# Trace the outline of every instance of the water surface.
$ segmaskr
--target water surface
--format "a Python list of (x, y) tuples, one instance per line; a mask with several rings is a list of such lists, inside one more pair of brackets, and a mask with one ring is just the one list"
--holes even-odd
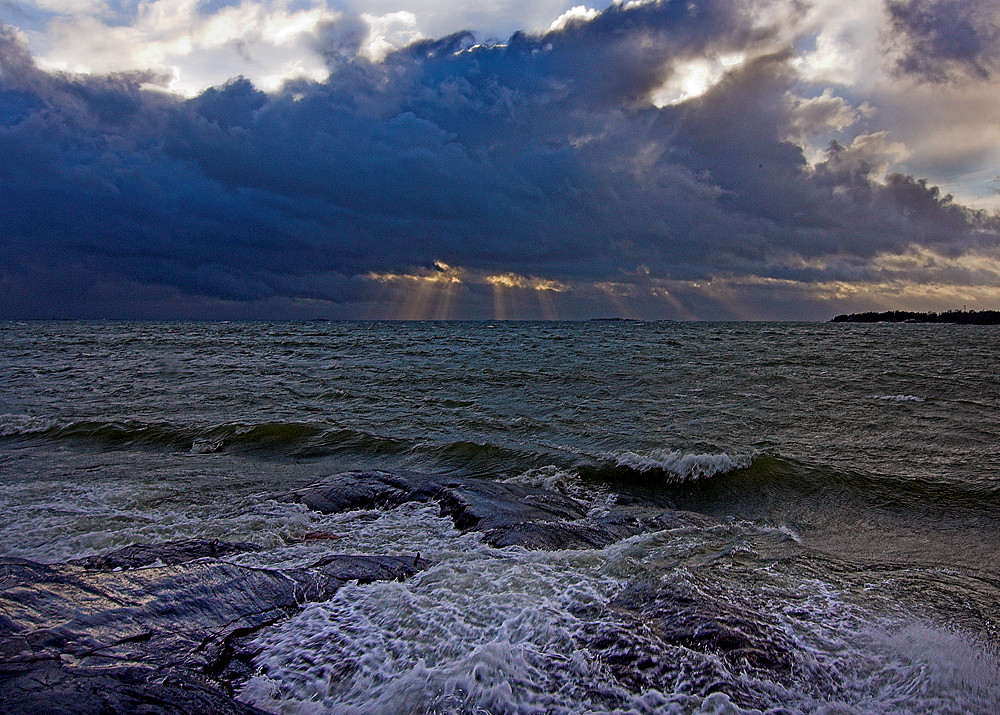
[[(268, 548), (246, 558), (262, 565), (306, 563), (329, 544), (300, 543), (311, 529), (338, 533), (338, 551), (424, 554), (438, 564), (410, 582), (352, 587), (262, 635), (259, 671), (242, 696), (269, 710), (293, 712), (715, 712), (724, 707), (789, 712), (995, 712), (998, 700), (996, 605), (1000, 597), (1000, 392), (996, 370), (1000, 329), (990, 326), (603, 322), (582, 323), (193, 323), (41, 322), (0, 324), (0, 539), (3, 554), (54, 563), (127, 545), (196, 537), (252, 541)], [(597, 513), (624, 498), (709, 514), (717, 525), (643, 534), (601, 550), (538, 552), (488, 547), (475, 533), (461, 534), (429, 505), (325, 516), (268, 497), (349, 469), (418, 470), (535, 484), (568, 493)], [(701, 683), (682, 668), (654, 684), (617, 678), (588, 634), (599, 621), (627, 633), (609, 606), (639, 582), (682, 588), (694, 598), (738, 604), (778, 627), (799, 651), (793, 672), (772, 680), (725, 670), (725, 689)]]

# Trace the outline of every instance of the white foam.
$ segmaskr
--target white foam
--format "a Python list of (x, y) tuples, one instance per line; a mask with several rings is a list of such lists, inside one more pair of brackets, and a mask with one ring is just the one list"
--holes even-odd
[(630, 452), (606, 455), (618, 465), (627, 467), (643, 473), (651, 471), (662, 471), (672, 476), (678, 481), (691, 481), (707, 478), (750, 466), (751, 460), (750, 456), (734, 456), (727, 453), (687, 453), (676, 450), (657, 449), (645, 454)]
[(916, 402), (920, 403), (925, 402), (926, 398), (908, 394), (899, 394), (895, 395), (877, 395), (876, 398), (880, 400), (902, 402)]
[(190, 454), (211, 454), (220, 450), (225, 444), (224, 438), (197, 438), (193, 440), (190, 450)]
[[(865, 613), (828, 584), (758, 567), (752, 546), (763, 532), (737, 524), (696, 533), (660, 532), (640, 535), (598, 551), (530, 552), (515, 548), (497, 550), (450, 529), (440, 529), (423, 506), (410, 512), (412, 529), (428, 528), (427, 540), (439, 539), (438, 564), (406, 581), (345, 587), (328, 602), (315, 604), (257, 638), (259, 671), (246, 685), (239, 698), (273, 712), (310, 714), (413, 713), (750, 713), (721, 692), (699, 697), (678, 662), (678, 682), (658, 681), (658, 689), (634, 692), (613, 677), (594, 648), (593, 633), (634, 628), (634, 622), (621, 622), (610, 602), (626, 582), (667, 580), (679, 583), (692, 597), (710, 604), (721, 598), (746, 605), (749, 617), (774, 622), (793, 645), (794, 679), (782, 672), (730, 670), (723, 660), (714, 661), (731, 687), (786, 712), (834, 713), (959, 712), (985, 713), (998, 685), (996, 660), (955, 633)], [(705, 580), (708, 553), (719, 559), (718, 581)], [(697, 668), (699, 654), (678, 648), (675, 656)], [(729, 573), (746, 558), (752, 584), (739, 572)]]
[[(263, 708), (291, 713), (360, 713), (455, 712), (527, 713), (602, 710), (628, 695), (605, 677), (598, 662), (577, 641), (585, 622), (573, 614), (573, 604), (605, 603), (618, 582), (601, 575), (592, 554), (584, 552), (569, 556), (508, 550), (505, 558), (495, 558), (483, 547), (436, 566), (407, 582), (344, 587), (330, 602), (313, 605), (257, 641), (264, 648), (256, 663), (263, 670), (243, 690), (240, 698)], [(609, 703), (595, 699), (595, 683), (608, 690)]]
[[(874, 620), (827, 584), (761, 568), (755, 553), (782, 530), (735, 523), (695, 532), (664, 531), (636, 536), (600, 550), (542, 552), (489, 547), (477, 534), (461, 534), (429, 504), (407, 504), (385, 512), (361, 511), (321, 518), (322, 527), (341, 535), (336, 551), (407, 553), (417, 549), (438, 563), (407, 581), (345, 586), (331, 601), (308, 605), (300, 614), (258, 635), (258, 672), (242, 690), (239, 698), (273, 712), (310, 714), (411, 713), (744, 713), (722, 693), (699, 698), (683, 681), (658, 683), (659, 690), (634, 692), (613, 677), (587, 634), (624, 628), (609, 604), (625, 583), (680, 579), (698, 600), (734, 599), (765, 620), (773, 618), (794, 645), (795, 679), (789, 682), (784, 674), (730, 672), (721, 676), (736, 688), (791, 712), (844, 713), (891, 713), (912, 702), (911, 712), (990, 712), (980, 706), (994, 691), (996, 663), (956, 635), (910, 627), (904, 622)], [(713, 558), (719, 563), (718, 581), (704, 580)], [(523, 476), (525, 480), (559, 478), (553, 470)], [(290, 564), (304, 545), (285, 547)], [(679, 650), (678, 658), (702, 657)], [(688, 569), (704, 574), (693, 581)]]
[(778, 532), (785, 535), (797, 543), (802, 543), (801, 535), (794, 529), (790, 526), (786, 524), (781, 524), (777, 530)]
[(614, 680), (588, 646), (583, 631), (601, 626), (602, 609), (635, 572), (637, 555), (663, 549), (685, 551), (698, 547), (663, 534), (635, 537), (600, 551), (530, 552), (515, 548), (496, 550), (478, 541), (466, 541), (454, 531), (440, 536), (452, 546), (436, 550), (445, 560), (408, 581), (344, 587), (330, 602), (309, 605), (303, 612), (261, 635), (256, 644), (263, 649), (255, 664), (262, 670), (244, 687), (239, 698), (269, 710), (284, 713), (358, 715), (362, 713), (563, 713), (608, 712), (624, 707), (631, 712), (652, 712), (645, 705), (676, 701), (675, 696), (630, 692)]
[(530, 469), (516, 476), (503, 480), (506, 483), (512, 483), (544, 489), (566, 495), (587, 507), (589, 517), (596, 518), (607, 515), (617, 501), (617, 495), (601, 485), (584, 483), (577, 474), (553, 465)]
[[(1000, 660), (964, 636), (946, 629), (921, 623), (909, 623), (892, 632), (877, 632), (873, 637), (892, 654), (885, 669), (895, 673), (898, 679), (908, 679), (918, 684), (928, 711), (994, 712), (1000, 698)], [(963, 693), (963, 703), (960, 709), (954, 701), (954, 693)]]

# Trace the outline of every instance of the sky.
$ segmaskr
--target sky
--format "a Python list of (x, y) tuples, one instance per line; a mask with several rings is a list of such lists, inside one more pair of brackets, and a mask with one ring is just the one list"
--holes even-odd
[(558, 0), (69, 0), (0, 0), (0, 318), (301, 319), (823, 319), (858, 310), (1000, 309), (1000, 4), (993, 0), (632, 0), (591, 6)]

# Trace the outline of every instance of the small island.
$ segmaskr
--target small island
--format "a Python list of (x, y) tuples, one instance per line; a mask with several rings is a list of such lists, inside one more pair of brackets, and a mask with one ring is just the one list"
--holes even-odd
[(1000, 311), (992, 310), (973, 311), (959, 310), (951, 310), (940, 313), (932, 312), (895, 311), (869, 312), (837, 315), (828, 322), (873, 323), (883, 322), (906, 323), (933, 323), (979, 325), (1000, 325)]

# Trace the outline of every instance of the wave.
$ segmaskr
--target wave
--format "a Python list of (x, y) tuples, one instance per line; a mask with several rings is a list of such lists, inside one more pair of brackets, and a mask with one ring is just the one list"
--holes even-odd
[(679, 484), (699, 481), (749, 468), (753, 463), (755, 455), (736, 455), (725, 452), (711, 453), (684, 452), (680, 450), (655, 449), (642, 453), (631, 451), (602, 453), (600, 457), (604, 463), (584, 467), (582, 471), (587, 476), (611, 480), (654, 477), (662, 483)]
[(167, 422), (147, 422), (136, 420), (59, 420), (20, 415), (2, 415), (0, 419), (0, 439), (42, 439), (90, 442), (117, 447), (162, 447), (184, 450), (196, 455), (228, 451), (264, 451), (301, 457), (318, 456), (344, 451), (355, 451), (367, 454), (392, 454), (405, 452), (413, 448), (413, 441), (371, 434), (364, 431), (311, 422), (228, 423), (208, 426), (178, 425)]
[(893, 401), (900, 402), (909, 401), (922, 403), (925, 402), (926, 398), (908, 394), (898, 394), (896, 395), (875, 395), (876, 399), (887, 401)]
[[(918, 515), (926, 513), (929, 505), (948, 509), (951, 515), (966, 514), (978, 518), (986, 516), (992, 523), (1000, 505), (1000, 490), (945, 481), (937, 481), (916, 476), (865, 471), (840, 465), (803, 460), (774, 453), (757, 452), (751, 456), (736, 456), (723, 453), (705, 455), (689, 454), (675, 459), (679, 465), (690, 464), (688, 473), (654, 468), (643, 471), (614, 463), (595, 473), (602, 479), (633, 484), (643, 489), (668, 490), (669, 496), (678, 506), (685, 505), (695, 510), (716, 508), (723, 505), (733, 513), (752, 507), (750, 513), (757, 514), (770, 513), (778, 502), (791, 509), (794, 503), (809, 504), (821, 503), (823, 510), (831, 514), (847, 503), (857, 510), (871, 509), (881, 511), (889, 508)], [(728, 468), (727, 456), (735, 465)], [(675, 461), (666, 460), (668, 466)]]
[(423, 444), (420, 451), (435, 462), (441, 461), (453, 468), (457, 468), (471, 475), (491, 477), (500, 474), (510, 473), (511, 469), (520, 470), (550, 465), (554, 462), (563, 463), (558, 454), (526, 448), (521, 448), (493, 443), (461, 440), (434, 444)]
[(28, 436), (36, 434), (42, 434), (57, 424), (57, 420), (28, 415), (10, 414), (1, 414), (0, 419), (0, 438)]
[(254, 452), (299, 458), (317, 458), (350, 452), (365, 457), (399, 456), (416, 457), (423, 461), (486, 476), (509, 472), (512, 466), (519, 470), (547, 464), (553, 459), (553, 453), (514, 447), (487, 441), (482, 442), (466, 440), (440, 441), (424, 438), (387, 436), (319, 421), (273, 421), (257, 423), (236, 422), (211, 425), (193, 425), (137, 420), (63, 420), (22, 415), (0, 415), (0, 440), (46, 440), (88, 443), (107, 448), (161, 448), (197, 454), (209, 454), (233, 452)]
[(747, 456), (733, 456), (727, 453), (687, 453), (677, 450), (657, 449), (645, 454), (630, 452), (608, 455), (620, 467), (631, 469), (643, 474), (650, 472), (660, 472), (673, 477), (678, 481), (692, 481), (711, 477), (748, 467), (752, 459)]
[(555, 470), (563, 480), (599, 483), (617, 488), (679, 492), (697, 491), (705, 498), (752, 500), (754, 495), (780, 494), (789, 497), (819, 489), (850, 499), (859, 494), (876, 495), (887, 503), (918, 507), (930, 501), (979, 512), (1000, 506), (1000, 489), (921, 478), (913, 475), (869, 473), (840, 464), (811, 463), (780, 455), (753, 451), (704, 451), (661, 448), (590, 452), (559, 444), (398, 436), (379, 434), (320, 421), (273, 421), (256, 423), (188, 424), (134, 420), (69, 420), (20, 414), (0, 414), (0, 442), (33, 441), (73, 442), (105, 449), (163, 449), (199, 455), (220, 453), (257, 454), (266, 457), (302, 459), (337, 457), (349, 461), (375, 459), (388, 468), (458, 471), (468, 476), (504, 479), (528, 472), (541, 476), (540, 470)]

